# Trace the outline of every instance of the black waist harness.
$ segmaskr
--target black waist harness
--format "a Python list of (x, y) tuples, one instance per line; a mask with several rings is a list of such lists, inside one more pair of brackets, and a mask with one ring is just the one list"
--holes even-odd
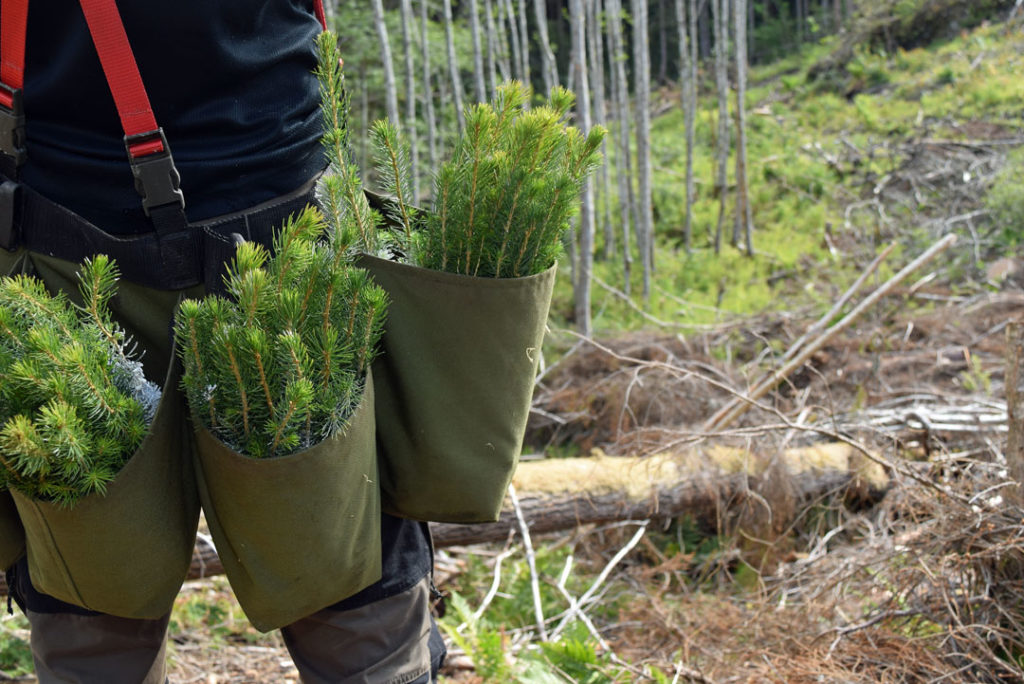
[(106, 254), (116, 261), (124, 279), (153, 289), (176, 290), (204, 283), (208, 292), (221, 291), (227, 264), (234, 255), (237, 244), (243, 240), (257, 242), (270, 248), (274, 231), (291, 215), (316, 202), (314, 180), (286, 195), (242, 211), (192, 224), (174, 220), (162, 225), (160, 214), (152, 213), (155, 231), (136, 235), (111, 235), (62, 205), (51, 201), (24, 185), (11, 180), (0, 182), (0, 247), (10, 251), (23, 247), (31, 251), (78, 263), (95, 254)]

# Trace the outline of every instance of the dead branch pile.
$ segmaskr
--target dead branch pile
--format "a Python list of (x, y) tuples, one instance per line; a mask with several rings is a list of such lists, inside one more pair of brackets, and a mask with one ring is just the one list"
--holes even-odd
[[(879, 681), (931, 681), (954, 672), (950, 681), (999, 682), (1024, 678), (1018, 655), (1024, 652), (1024, 605), (1020, 600), (1024, 587), (1024, 509), (1007, 502), (1006, 489), (1017, 485), (1007, 480), (1005, 467), (993, 462), (967, 459), (930, 468), (926, 475), (941, 491), (907, 482), (896, 489), (872, 518), (853, 517), (824, 537), (807, 557), (784, 567), (768, 581), (772, 599), (813, 607), (822, 615), (844, 616), (815, 636), (814, 647), (805, 654), (826, 663), (844, 661), (854, 670), (876, 657), (864, 653), (863, 647), (880, 641), (906, 655), (885, 665), (876, 659), (872, 671)], [(918, 676), (907, 678), (882, 677), (888, 667), (918, 668)], [(873, 607), (856, 615), (841, 612), (844, 605), (863, 604), (866, 595)], [(854, 531), (862, 541), (844, 546), (830, 541)], [(930, 670), (932, 675), (922, 678), (921, 667)], [(915, 658), (905, 654), (924, 648)]]

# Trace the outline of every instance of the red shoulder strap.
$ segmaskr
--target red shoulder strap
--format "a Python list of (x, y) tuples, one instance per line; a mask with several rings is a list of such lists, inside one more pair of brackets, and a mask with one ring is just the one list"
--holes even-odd
[(323, 30), (327, 31), (327, 24), (325, 12), (323, 2), (323, 0), (314, 0), (314, 11), (317, 18), (320, 22)]
[(8, 89), (19, 90), (23, 87), (28, 0), (5, 0), (0, 6), (0, 82), (7, 86), (0, 94), (0, 103), (8, 107), (12, 107), (11, 97)]
[(79, 0), (83, 11), (121, 120), (130, 153), (134, 158), (164, 151), (164, 144), (158, 135), (159, 129), (116, 5), (115, 0)]

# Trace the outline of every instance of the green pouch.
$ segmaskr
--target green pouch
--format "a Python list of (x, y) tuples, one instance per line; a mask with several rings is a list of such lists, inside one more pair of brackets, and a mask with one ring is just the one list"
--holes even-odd
[(359, 262), (387, 292), (391, 300), (383, 341), (383, 352), (372, 366), (378, 387), (376, 407), (384, 511), (419, 520), (466, 523), (497, 521), (506, 490), (517, 465), (532, 398), (534, 381), (556, 274), (556, 267), (534, 276), (507, 279), (481, 278), (439, 272), (362, 255)]
[(102, 496), (94, 494), (83, 498), (70, 509), (35, 500), (11, 490), (26, 533), (28, 562), (33, 584), (38, 590), (72, 604), (121, 617), (155, 619), (168, 613), (190, 566), (200, 511), (191, 460), (185, 456), (190, 447), (183, 399), (179, 390), (180, 365), (172, 362), (151, 428), (141, 445)]
[(235, 595), (252, 624), (263, 632), (284, 626), (350, 596), (381, 578), (380, 500), (375, 447), (374, 396), (372, 376), (368, 375), (363, 398), (343, 436), (325, 440), (306, 450), (279, 458), (253, 459), (233, 451), (204, 428), (197, 433), (198, 482), (201, 501), (213, 540)]

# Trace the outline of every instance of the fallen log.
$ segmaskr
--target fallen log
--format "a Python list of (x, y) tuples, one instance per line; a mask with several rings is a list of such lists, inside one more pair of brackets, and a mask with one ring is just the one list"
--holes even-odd
[[(773, 461), (740, 448), (713, 447), (684, 454), (663, 454), (647, 458), (606, 456), (597, 451), (590, 457), (521, 462), (514, 479), (520, 506), (533, 534), (572, 529), (579, 525), (643, 519), (669, 519), (685, 515), (694, 518), (702, 529), (715, 530), (748, 491), (757, 491), (757, 484)], [(862, 501), (878, 501), (888, 488), (888, 478), (883, 469), (847, 444), (835, 443), (783, 451), (779, 462), (788, 476), (789, 492), (797, 504), (811, 501), (831, 493), (855, 492)], [(517, 525), (515, 513), (508, 500), (498, 522), (472, 525), (431, 523), (431, 530), (436, 548), (505, 540)], [(209, 538), (202, 534), (197, 541), (188, 578), (195, 579), (223, 574), (223, 567)], [(6, 584), (0, 583), (0, 594), (6, 594)]]

